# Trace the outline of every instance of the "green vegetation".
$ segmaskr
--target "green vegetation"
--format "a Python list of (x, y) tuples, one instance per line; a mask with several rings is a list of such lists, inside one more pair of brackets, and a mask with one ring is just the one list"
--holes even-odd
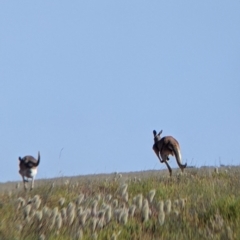
[(126, 240), (139, 239), (149, 240), (154, 239), (214, 239), (225, 240), (240, 239), (240, 170), (237, 166), (230, 169), (221, 168), (216, 171), (212, 169), (187, 169), (185, 174), (181, 175), (175, 170), (172, 178), (161, 171), (153, 173), (149, 172), (125, 174), (112, 174), (103, 176), (64, 178), (52, 180), (37, 180), (35, 190), (25, 192), (21, 184), (20, 188), (0, 190), (0, 239), (22, 240), (45, 239), (51, 240), (88, 239), (122, 239)]

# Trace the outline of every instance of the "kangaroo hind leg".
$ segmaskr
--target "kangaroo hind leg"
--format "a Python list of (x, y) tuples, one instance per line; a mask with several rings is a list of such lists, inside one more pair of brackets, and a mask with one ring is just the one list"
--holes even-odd
[(172, 170), (170, 166), (167, 161), (169, 160), (168, 156), (167, 155), (163, 155), (161, 156), (163, 161), (163, 163), (164, 161), (169, 171), (170, 176), (172, 176)]

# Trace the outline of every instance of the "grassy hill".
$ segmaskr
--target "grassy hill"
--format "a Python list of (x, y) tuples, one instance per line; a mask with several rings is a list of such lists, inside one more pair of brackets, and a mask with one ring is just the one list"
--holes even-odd
[(145, 239), (179, 239), (240, 239), (240, 167), (222, 167), (218, 169), (210, 168), (188, 168), (183, 176), (178, 170), (174, 170), (173, 177), (169, 179), (167, 171), (149, 171), (129, 173), (119, 173), (58, 178), (54, 179), (44, 179), (36, 181), (34, 190), (25, 192), (21, 183), (0, 183), (0, 239), (20, 239), (24, 240), (43, 239), (57, 239), (61, 240), (78, 239)]

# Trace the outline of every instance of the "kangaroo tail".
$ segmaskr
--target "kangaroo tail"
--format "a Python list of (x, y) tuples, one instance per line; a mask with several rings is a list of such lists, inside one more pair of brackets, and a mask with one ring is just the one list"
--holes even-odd
[(38, 150), (38, 159), (36, 165), (37, 167), (39, 165), (40, 161), (40, 152)]
[(181, 155), (180, 148), (178, 147), (179, 146), (173, 145), (173, 151), (177, 162), (178, 166), (182, 169), (186, 168), (187, 164), (186, 162), (186, 164), (182, 164), (181, 161)]

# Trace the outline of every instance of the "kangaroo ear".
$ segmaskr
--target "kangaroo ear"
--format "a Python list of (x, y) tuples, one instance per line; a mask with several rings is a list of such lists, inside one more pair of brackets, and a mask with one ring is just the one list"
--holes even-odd
[(158, 134), (159, 135), (161, 135), (163, 131), (162, 129)]
[(153, 130), (153, 132), (154, 138), (157, 134), (156, 130)]

